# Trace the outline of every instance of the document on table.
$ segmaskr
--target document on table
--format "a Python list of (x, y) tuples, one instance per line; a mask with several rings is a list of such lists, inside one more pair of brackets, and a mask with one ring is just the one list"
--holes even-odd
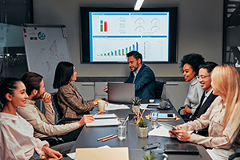
[[(151, 136), (155, 136), (166, 137), (170, 137), (177, 138), (174, 136), (170, 136), (169, 131), (169, 130), (162, 125), (162, 126), (159, 127), (150, 131), (149, 131), (148, 135)], [(188, 131), (189, 135), (190, 134), (194, 131)]]
[[(74, 153), (69, 153), (66, 155), (72, 159), (75, 159), (76, 152), (72, 152)], [(98, 148), (111, 148), (107, 145), (103, 146)]]
[(116, 115), (114, 114), (102, 114), (98, 115), (94, 115), (94, 118), (97, 119), (111, 119), (116, 118)]
[(119, 122), (117, 118), (113, 118), (115, 119), (95, 119), (95, 121), (90, 123), (86, 123), (86, 126), (89, 127), (104, 126), (115, 126), (119, 124)]
[(111, 148), (78, 148), (76, 149), (76, 153), (75, 160), (96, 160), (94, 159), (101, 160), (129, 160), (129, 154), (128, 147), (113, 147)]
[(131, 109), (126, 105), (122, 104), (118, 104), (108, 103), (108, 105), (106, 105), (105, 110), (112, 110), (125, 109)]
[[(145, 109), (146, 107), (146, 110), (153, 110), (157, 108), (147, 108), (149, 104), (141, 104), (140, 107), (140, 109)], [(151, 104), (152, 104), (152, 103), (151, 102)]]
[(161, 126), (157, 128), (150, 131), (149, 131), (148, 135), (150, 136), (154, 136), (167, 137), (171, 137), (169, 133), (169, 130), (164, 127), (165, 126)]

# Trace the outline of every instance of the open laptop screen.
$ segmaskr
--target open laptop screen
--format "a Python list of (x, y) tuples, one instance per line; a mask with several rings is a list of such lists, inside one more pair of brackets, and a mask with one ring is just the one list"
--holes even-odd
[(136, 98), (135, 97), (135, 84), (131, 83), (108, 83), (108, 100), (109, 102), (122, 103), (132, 103), (132, 99)]

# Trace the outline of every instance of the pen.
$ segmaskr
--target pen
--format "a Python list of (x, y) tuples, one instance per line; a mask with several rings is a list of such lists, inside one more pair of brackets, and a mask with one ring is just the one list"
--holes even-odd
[(115, 113), (115, 115), (117, 118), (121, 123), (123, 126), (123, 124), (122, 120), (121, 122), (119, 118)]
[(106, 141), (117, 137), (117, 135), (110, 137), (103, 140), (101, 141), (104, 142)]
[(103, 89), (95, 91), (95, 93), (105, 90)]
[(112, 134), (98, 139), (96, 140), (98, 141), (102, 140), (106, 138), (112, 137), (113, 135)]
[(100, 113), (101, 112), (98, 112), (93, 115), (94, 116)]
[(127, 121), (128, 121), (129, 117), (130, 116), (128, 116), (123, 123), (124, 126)]

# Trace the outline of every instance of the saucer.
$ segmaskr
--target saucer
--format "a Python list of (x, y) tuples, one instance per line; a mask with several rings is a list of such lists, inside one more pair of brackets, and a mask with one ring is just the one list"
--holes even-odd
[(166, 110), (171, 108), (169, 104), (167, 107), (163, 108), (159, 107), (161, 106), (159, 105), (156, 107), (161, 110)]
[(101, 111), (97, 110), (97, 113), (105, 113), (106, 111), (107, 110)]

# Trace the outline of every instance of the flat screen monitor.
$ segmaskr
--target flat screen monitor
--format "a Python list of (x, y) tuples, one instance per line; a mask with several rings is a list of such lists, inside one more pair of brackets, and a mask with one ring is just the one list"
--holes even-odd
[(177, 58), (176, 45), (177, 21), (177, 8), (159, 8), (143, 9), (140, 11), (135, 11), (131, 9), (109, 8), (96, 8), (80, 7), (81, 19), (81, 58), (81, 62), (100, 63), (126, 63), (127, 59), (126, 54), (132, 51), (137, 51), (141, 53), (143, 57), (143, 62), (154, 63), (175, 63)]

